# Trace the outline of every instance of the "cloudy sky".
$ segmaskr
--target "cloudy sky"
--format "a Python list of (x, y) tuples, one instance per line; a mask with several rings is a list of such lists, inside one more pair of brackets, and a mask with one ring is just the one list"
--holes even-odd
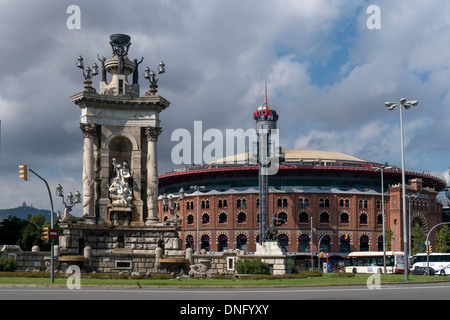
[[(81, 178), (83, 138), (79, 126), (80, 109), (69, 100), (69, 96), (83, 90), (81, 70), (76, 68), (76, 57), (81, 54), (88, 65), (97, 62), (97, 54), (111, 58), (109, 35), (123, 32), (131, 36), (130, 59), (144, 57), (143, 65), (155, 70), (160, 60), (164, 60), (167, 71), (159, 81), (159, 94), (171, 102), (171, 106), (161, 114), (163, 132), (159, 140), (159, 171), (172, 169), (171, 151), (177, 143), (170, 140), (172, 132), (180, 127), (193, 132), (194, 121), (202, 121), (203, 129), (214, 128), (221, 130), (254, 127), (253, 110), (264, 101), (264, 79), (267, 78), (269, 103), (278, 110), (281, 145), (286, 148), (301, 148), (336, 151), (401, 166), (399, 111), (387, 111), (383, 102), (404, 98), (420, 101), (418, 106), (404, 112), (406, 167), (446, 174), (450, 163), (450, 49), (450, 2), (446, 0), (357, 1), (315, 0), (167, 0), (125, 1), (1, 0), (0, 21), (0, 109), (1, 131), (0, 160), (0, 208), (17, 207), (24, 201), (36, 207), (49, 209), (49, 200), (45, 185), (33, 175), (28, 182), (18, 179), (18, 165), (25, 163), (48, 180), (53, 193), (58, 182), (68, 191), (81, 190)], [(74, 15), (66, 10), (71, 4), (80, 7), (79, 29), (68, 29)], [(54, 196), (55, 210), (63, 210), (61, 199)], [(146, 90), (146, 81), (141, 74), (141, 94)], [(370, 5), (378, 5), (379, 13), (367, 10)], [(370, 26), (379, 23), (380, 29), (368, 28), (368, 19)], [(100, 78), (96, 77), (93, 84), (97, 89)]]

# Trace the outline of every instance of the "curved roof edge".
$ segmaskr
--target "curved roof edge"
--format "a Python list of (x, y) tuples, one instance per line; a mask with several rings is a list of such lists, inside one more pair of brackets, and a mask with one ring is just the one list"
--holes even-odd
[[(302, 162), (325, 161), (346, 161), (355, 162), (378, 163), (377, 162), (360, 158), (342, 153), (330, 151), (313, 150), (305, 149), (283, 149), (284, 154), (285, 156), (286, 162)], [(217, 159), (208, 164), (230, 164), (249, 163), (249, 152), (243, 153), (235, 154), (218, 159)]]

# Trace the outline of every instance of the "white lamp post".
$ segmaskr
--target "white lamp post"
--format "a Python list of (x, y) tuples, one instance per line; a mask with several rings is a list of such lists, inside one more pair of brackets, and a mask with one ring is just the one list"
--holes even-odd
[[(406, 211), (405, 176), (405, 171), (404, 148), (403, 126), (402, 113), (402, 106), (407, 110), (412, 106), (416, 106), (419, 102), (417, 100), (407, 101), (403, 97), (400, 101), (400, 119), (401, 141), (401, 147), (402, 169), (402, 195), (403, 217), (403, 232), (405, 259), (405, 280), (408, 280), (409, 266), (408, 238), (407, 234)], [(385, 102), (385, 105), (388, 109), (390, 111), (394, 110), (398, 103), (392, 102)]]

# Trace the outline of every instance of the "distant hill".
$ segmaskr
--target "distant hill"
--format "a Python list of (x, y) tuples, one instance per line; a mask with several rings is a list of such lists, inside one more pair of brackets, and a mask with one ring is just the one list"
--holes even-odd
[(35, 208), (31, 206), (27, 206), (25, 202), (20, 207), (8, 209), (0, 209), (0, 220), (5, 219), (6, 219), (10, 216), (14, 216), (25, 220), (27, 219), (28, 215), (34, 216), (40, 214), (45, 215), (43, 216), (47, 219), (46, 220), (50, 221), (50, 210), (43, 210)]

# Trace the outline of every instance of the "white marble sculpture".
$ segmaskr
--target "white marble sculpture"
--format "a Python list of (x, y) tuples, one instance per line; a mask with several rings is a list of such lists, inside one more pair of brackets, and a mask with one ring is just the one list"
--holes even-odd
[(131, 206), (131, 202), (133, 199), (131, 186), (129, 184), (129, 180), (131, 176), (129, 165), (124, 161), (122, 165), (117, 163), (115, 157), (112, 161), (115, 173), (114, 177), (111, 180), (109, 190), (109, 195), (113, 206), (125, 206), (123, 207)]

